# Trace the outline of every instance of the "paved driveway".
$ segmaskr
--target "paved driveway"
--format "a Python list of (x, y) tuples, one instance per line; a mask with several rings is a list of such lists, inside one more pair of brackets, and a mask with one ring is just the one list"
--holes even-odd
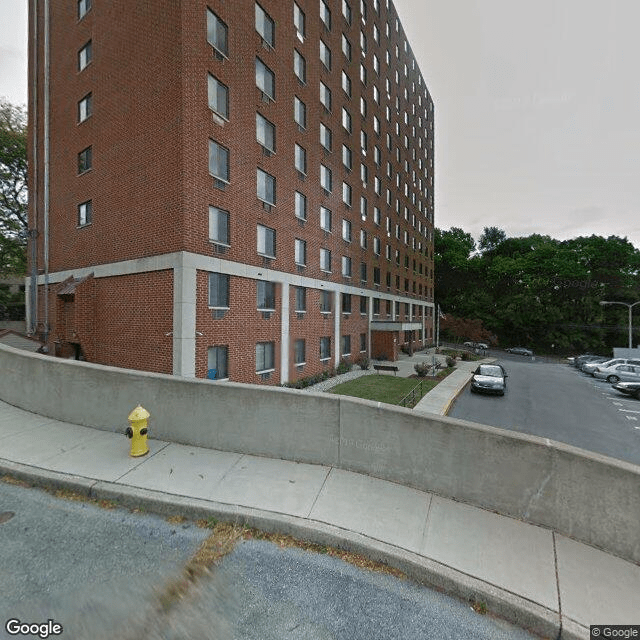
[(504, 397), (472, 394), (467, 386), (450, 411), (449, 416), (513, 430), (555, 440), (632, 463), (640, 466), (640, 401), (626, 397), (611, 388), (610, 384), (595, 379), (567, 365), (545, 363), (527, 358), (518, 359), (512, 357), (497, 360), (504, 365), (509, 375), (507, 392)]

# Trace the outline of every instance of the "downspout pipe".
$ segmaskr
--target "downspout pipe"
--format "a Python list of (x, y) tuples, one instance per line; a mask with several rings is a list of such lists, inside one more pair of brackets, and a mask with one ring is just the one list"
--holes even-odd
[(37, 277), (38, 267), (37, 263), (38, 255), (37, 246), (39, 209), (38, 194), (39, 190), (38, 179), (38, 128), (39, 124), (38, 109), (39, 44), (38, 21), (38, 0), (31, 0), (32, 57), (31, 102), (32, 151), (31, 155), (32, 161), (33, 193), (31, 197), (32, 209), (32, 226), (29, 230), (29, 238), (31, 254), (31, 280), (27, 305), (28, 322), (27, 332), (32, 335), (36, 333), (38, 322), (38, 288)]
[(44, 293), (44, 343), (48, 342), (50, 326), (49, 321), (49, 158), (50, 151), (49, 144), (50, 140), (49, 105), (50, 55), (49, 46), (49, 0), (43, 0), (44, 6), (44, 76), (43, 99), (44, 125), (43, 154), (44, 158), (43, 193), (43, 241), (45, 288)]

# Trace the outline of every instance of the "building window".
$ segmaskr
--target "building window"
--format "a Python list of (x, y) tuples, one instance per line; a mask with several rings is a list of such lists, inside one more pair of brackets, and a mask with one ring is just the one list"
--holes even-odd
[(348, 207), (352, 207), (352, 190), (350, 185), (344, 182), (343, 183), (342, 187), (343, 197), (343, 201)]
[(259, 144), (270, 153), (275, 153), (275, 125), (269, 121), (260, 114), (256, 112), (256, 137)]
[(295, 262), (297, 265), (304, 266), (306, 265), (306, 241), (299, 239), (295, 239)]
[(296, 143), (295, 146), (295, 166), (298, 172), (306, 176), (307, 165), (306, 160), (306, 150), (302, 147)]
[(327, 249), (321, 248), (320, 251), (320, 266), (321, 270), (327, 272), (331, 273), (331, 251)]
[(228, 120), (229, 116), (228, 87), (222, 83), (216, 78), (210, 74), (208, 76), (208, 100), (209, 108), (223, 118)]
[(328, 151), (332, 151), (332, 132), (327, 126), (320, 122), (320, 142), (323, 147)]
[(85, 202), (78, 205), (78, 226), (85, 226), (91, 224), (92, 220), (92, 201), (90, 200)]
[(273, 342), (256, 343), (256, 373), (262, 373), (270, 371), (275, 368), (275, 361), (274, 357), (275, 351), (275, 343)]
[(351, 61), (352, 55), (352, 50), (350, 41), (347, 38), (343, 33), (342, 36), (342, 51), (344, 55), (347, 59), (349, 61)]
[(331, 29), (331, 14), (330, 10), (328, 6), (324, 0), (320, 0), (320, 18), (326, 29), (329, 30)]
[(256, 58), (255, 71), (256, 69), (256, 84), (258, 88), (267, 99), (271, 100), (275, 100), (275, 76), (272, 70), (258, 58)]
[(78, 0), (78, 20), (82, 19), (91, 8), (91, 0)]
[(258, 254), (271, 258), (274, 258), (276, 253), (276, 233), (274, 229), (261, 225), (257, 225), (257, 250)]
[(331, 211), (325, 207), (321, 207), (320, 211), (321, 215), (320, 217), (321, 223), (321, 227), (324, 231), (331, 232), (332, 228), (332, 218)]
[(330, 313), (332, 308), (331, 299), (331, 292), (327, 291), (320, 291), (320, 311), (323, 313)]
[(351, 258), (346, 256), (342, 256), (341, 267), (342, 265), (342, 276), (346, 278), (351, 278), (352, 272), (352, 267)]
[(332, 190), (332, 174), (330, 169), (324, 165), (321, 165), (320, 170), (320, 180), (321, 186), (325, 191), (330, 193)]
[(257, 197), (262, 201), (268, 205), (275, 206), (276, 202), (276, 181), (274, 177), (260, 169), (257, 169)]
[(305, 350), (305, 339), (298, 339), (294, 341), (294, 364), (297, 366), (303, 365), (306, 363)]
[(360, 352), (366, 352), (367, 350), (367, 334), (365, 333), (361, 333), (360, 336)]
[(320, 59), (325, 68), (329, 71), (331, 70), (331, 51), (328, 46), (323, 42), (325, 41), (320, 40)]
[(343, 356), (349, 356), (351, 353), (351, 344), (350, 337), (349, 335), (345, 335), (341, 337), (341, 351)]
[(361, 163), (361, 180), (364, 186), (366, 187), (368, 182), (368, 167), (363, 163)]
[(348, 133), (352, 133), (352, 121), (350, 113), (343, 107), (342, 110), (342, 125)]
[(352, 170), (352, 152), (347, 146), (343, 144), (342, 147), (342, 160), (343, 164), (348, 170)]
[(342, 88), (344, 92), (347, 96), (351, 97), (351, 81), (349, 77), (345, 72), (346, 71), (342, 71), (341, 76)]
[(296, 95), (294, 98), (294, 120), (302, 129), (306, 129), (306, 107), (305, 103), (300, 100)]
[(380, 299), (378, 298), (373, 298), (373, 315), (380, 315)]
[(348, 24), (351, 24), (352, 18), (351, 8), (347, 0), (342, 0), (342, 13), (345, 19)]
[(215, 179), (225, 183), (229, 183), (229, 149), (212, 140), (209, 140), (209, 172)]
[(320, 82), (320, 99), (321, 103), (327, 111), (331, 111), (331, 103), (332, 105), (331, 96), (331, 90), (322, 82)]
[(294, 72), (296, 76), (301, 83), (306, 83), (306, 62), (303, 56), (294, 48)]
[(306, 19), (305, 14), (298, 5), (298, 4), (294, 2), (294, 25), (296, 30), (297, 36), (300, 41), (303, 41), (305, 36), (306, 31), (306, 27), (305, 23)]
[(214, 346), (208, 348), (208, 378), (220, 380), (228, 378), (228, 346)]
[(255, 26), (256, 30), (259, 34), (264, 42), (272, 48), (275, 46), (275, 24), (273, 20), (260, 5), (256, 3), (255, 6)]
[(368, 244), (368, 239), (367, 232), (365, 229), (361, 229), (360, 236), (360, 242), (361, 248), (366, 249)]
[(91, 169), (92, 167), (92, 148), (93, 147), (89, 146), (78, 154), (78, 173), (81, 174)]
[(361, 130), (361, 137), (360, 135), (361, 141), (361, 151), (363, 155), (366, 155), (367, 151), (367, 133)]
[(380, 255), (381, 251), (381, 245), (380, 238), (376, 236), (375, 236), (373, 240), (373, 244), (374, 254), (379, 255)]
[(365, 86), (367, 83), (367, 74), (365, 66), (362, 63), (360, 66), (360, 77), (361, 81)]
[(352, 237), (351, 230), (351, 223), (349, 220), (343, 219), (342, 226), (342, 239), (348, 242), (351, 242)]
[(320, 337), (320, 360), (322, 361), (330, 359), (331, 355), (331, 337)]
[(275, 283), (273, 282), (259, 280), (256, 282), (257, 286), (257, 310), (262, 311), (275, 311)]
[(217, 53), (225, 57), (228, 57), (228, 26), (214, 13), (211, 10), (207, 9), (207, 40)]
[(209, 287), (208, 306), (214, 308), (218, 308), (229, 309), (229, 282), (230, 276), (226, 274), (216, 273), (209, 273)]
[(295, 312), (299, 313), (302, 312), (306, 312), (306, 287), (295, 287)]
[(91, 62), (92, 58), (92, 43), (90, 39), (85, 45), (78, 53), (78, 71), (82, 71)]
[(230, 246), (229, 221), (229, 212), (210, 205), (209, 210), (209, 238), (211, 242), (227, 246)]
[(296, 191), (295, 194), (295, 215), (298, 219), (303, 220), (307, 220), (307, 201), (306, 196), (301, 193)]
[(374, 267), (373, 272), (373, 277), (374, 285), (380, 285), (380, 268), (378, 267)]
[(78, 122), (80, 123), (84, 121), (91, 116), (92, 112), (92, 94), (90, 93), (83, 98), (78, 102)]
[(365, 296), (360, 296), (360, 313), (363, 315), (367, 315), (368, 298)]
[(361, 264), (360, 273), (361, 281), (366, 284), (367, 278), (367, 267), (366, 263), (362, 262)]
[(352, 298), (351, 294), (343, 293), (341, 297), (342, 302), (341, 303), (342, 308), (342, 312), (346, 314), (351, 314), (351, 308)]

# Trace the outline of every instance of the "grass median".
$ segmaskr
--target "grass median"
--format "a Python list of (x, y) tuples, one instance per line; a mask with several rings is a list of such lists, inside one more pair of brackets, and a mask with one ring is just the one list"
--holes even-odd
[(340, 384), (330, 389), (331, 393), (349, 396), (397, 405), (414, 389), (417, 388), (411, 402), (405, 405), (412, 408), (423, 396), (454, 370), (454, 368), (448, 368), (439, 372), (437, 378), (406, 378), (381, 374), (376, 374), (364, 376)]

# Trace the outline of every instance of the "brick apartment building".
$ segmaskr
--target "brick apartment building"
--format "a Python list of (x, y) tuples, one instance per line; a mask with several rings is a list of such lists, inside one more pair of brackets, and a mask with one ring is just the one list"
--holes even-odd
[(433, 339), (433, 103), (390, 0), (164, 0), (132, 2), (121, 0), (30, 0), (30, 183), (31, 273), (27, 280), (27, 327), (48, 342), (51, 353), (103, 364), (181, 375), (275, 384), (314, 374), (360, 354), (395, 359), (401, 347), (423, 345)]

